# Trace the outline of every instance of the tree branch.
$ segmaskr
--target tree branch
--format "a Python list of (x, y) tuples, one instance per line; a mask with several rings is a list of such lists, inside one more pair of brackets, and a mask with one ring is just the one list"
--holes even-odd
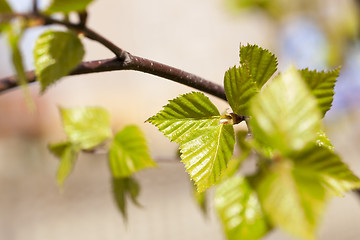
[[(191, 87), (204, 92), (220, 98), (226, 100), (225, 92), (223, 87), (198, 76), (173, 67), (147, 59), (132, 55), (127, 52), (127, 60), (123, 61), (117, 58), (92, 61), (87, 62), (83, 62), (68, 75), (75, 75), (122, 70), (132, 70), (147, 73), (171, 80), (178, 83)], [(0, 79), (0, 93), (6, 92), (19, 86), (17, 80), (16, 76), (6, 77), (7, 78)], [(36, 77), (33, 70), (26, 73), (28, 82), (31, 83), (36, 81)]]

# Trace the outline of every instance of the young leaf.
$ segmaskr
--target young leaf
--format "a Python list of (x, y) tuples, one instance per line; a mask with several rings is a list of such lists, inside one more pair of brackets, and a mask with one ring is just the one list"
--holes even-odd
[(332, 151), (334, 150), (334, 146), (332, 144), (330, 140), (326, 135), (324, 131), (320, 130), (317, 134), (317, 137), (315, 141), (316, 145), (321, 147), (322, 146), (326, 147), (327, 148)]
[(132, 201), (135, 205), (139, 206), (141, 205), (137, 202), (137, 198), (139, 194), (140, 190), (139, 184), (137, 182), (134, 178), (128, 177), (126, 178), (112, 178), (112, 185), (114, 198), (119, 209), (125, 221), (127, 220), (126, 197), (127, 196), (129, 196)]
[(258, 89), (261, 89), (264, 84), (269, 80), (272, 75), (276, 72), (278, 63), (275, 55), (268, 51), (256, 45), (249, 45), (240, 47), (240, 63), (243, 67), (245, 66), (250, 70), (250, 75), (257, 85)]
[(341, 196), (344, 192), (355, 189), (360, 188), (360, 182), (359, 178), (354, 175), (345, 163), (343, 163), (338, 155), (337, 155), (331, 150), (326, 146), (322, 146), (310, 145), (310, 146), (301, 151), (295, 153), (290, 156), (295, 162), (296, 166), (298, 169), (302, 168), (310, 174), (318, 176), (323, 184), (325, 188), (329, 189), (331, 193)]
[(92, 149), (106, 140), (111, 137), (112, 134), (110, 126), (110, 119), (109, 115), (107, 111), (101, 108), (97, 107), (88, 107), (84, 108), (70, 109), (60, 108), (63, 124), (64, 129), (68, 137), (69, 141), (73, 144), (79, 145), (81, 149)]
[(155, 167), (156, 163), (151, 159), (146, 143), (146, 141), (140, 129), (136, 126), (127, 126), (121, 131), (117, 133), (110, 148), (109, 153), (110, 167), (114, 177), (117, 178), (123, 177), (127, 177), (140, 170), (144, 168), (151, 167)]
[(318, 176), (303, 168), (298, 168), (289, 160), (277, 156), (277, 162), (270, 168), (268, 172), (263, 173), (258, 180), (256, 186), (257, 193), (264, 210), (274, 226), (277, 226), (297, 237), (311, 240), (315, 239), (315, 231), (324, 208), (327, 198), (327, 193)]
[(301, 75), (311, 90), (311, 92), (316, 98), (323, 117), (327, 111), (331, 108), (333, 99), (334, 91), (335, 84), (340, 72), (340, 68), (334, 69), (336, 70), (326, 72), (324, 71), (319, 72), (315, 70), (311, 71), (307, 69), (300, 70)]
[(278, 150), (284, 153), (294, 150), (300, 150), (309, 142), (315, 140), (317, 133), (320, 129), (320, 121), (321, 117), (318, 109), (316, 100), (312, 95), (301, 78), (300, 74), (294, 69), (290, 70), (276, 78), (268, 87), (264, 89), (262, 93), (256, 96), (252, 103), (250, 124), (256, 141), (262, 145)]
[(41, 91), (43, 92), (50, 85), (60, 78), (67, 75), (80, 63), (84, 55), (84, 49), (79, 37), (72, 32), (59, 32), (50, 30), (42, 34), (36, 41), (34, 50), (35, 72), (37, 77), (41, 84)]
[(68, 177), (72, 170), (76, 161), (79, 149), (74, 145), (68, 142), (63, 142), (65, 143), (54, 144), (49, 146), (49, 148), (55, 155), (61, 159), (57, 174), (57, 182), (60, 188), (62, 188), (67, 177)]
[(191, 92), (169, 101), (169, 104), (165, 105), (163, 110), (147, 120), (146, 121), (154, 125), (172, 141), (180, 143), (195, 131), (203, 127), (218, 126), (221, 117), (219, 112), (213, 104), (204, 94), (197, 92)]
[(255, 240), (259, 239), (267, 233), (270, 229), (264, 216), (258, 199), (256, 193), (244, 178), (238, 176), (228, 179), (217, 187), (215, 195), (215, 206), (222, 222), (228, 240), (235, 240), (239, 239), (244, 240)]
[(87, 9), (85, 8), (94, 0), (75, 0), (77, 1), (71, 0), (53, 0), (51, 4), (45, 12), (45, 13), (50, 14), (59, 12), (64, 13), (68, 13), (73, 11), (77, 12), (81, 12)]
[(234, 67), (225, 72), (224, 82), (224, 86), (227, 99), (234, 113), (242, 115), (249, 115), (248, 109), (249, 107), (250, 101), (259, 91), (256, 84), (250, 75), (249, 71), (247, 66), (238, 67)]
[(9, 5), (6, 0), (0, 0), (0, 14), (9, 13), (13, 12), (12, 11), (11, 7)]
[(213, 185), (220, 179), (220, 175), (226, 168), (228, 160), (232, 157), (235, 141), (235, 136), (233, 126), (225, 124), (219, 124), (215, 126), (204, 127), (191, 132), (192, 134), (182, 141), (180, 146), (182, 162), (185, 164), (186, 170), (189, 174), (192, 180), (196, 183), (198, 192), (201, 192)]

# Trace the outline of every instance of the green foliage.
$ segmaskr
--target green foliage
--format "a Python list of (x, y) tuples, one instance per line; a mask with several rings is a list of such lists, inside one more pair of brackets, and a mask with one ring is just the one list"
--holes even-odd
[(246, 46), (240, 46), (240, 64), (247, 67), (250, 71), (250, 75), (253, 79), (260, 90), (264, 84), (269, 80), (272, 75), (276, 72), (278, 63), (276, 56), (269, 51), (262, 48), (256, 45), (248, 45)]
[(208, 206), (207, 193), (206, 191), (200, 192), (198, 192), (195, 185), (193, 181), (191, 181), (193, 189), (193, 194), (194, 198), (196, 201), (200, 209), (205, 216), (208, 214)]
[(60, 78), (69, 74), (81, 61), (84, 55), (84, 51), (82, 43), (76, 34), (70, 31), (66, 32), (62, 32), (49, 30), (41, 35), (36, 41), (34, 50), (35, 72), (37, 77), (41, 84), (42, 93), (50, 85)]
[(314, 141), (320, 128), (320, 113), (318, 109), (316, 100), (311, 94), (298, 73), (295, 69), (290, 69), (289, 71), (279, 76), (260, 94), (254, 100), (251, 109), (252, 118), (250, 122), (254, 137), (261, 145), (270, 147), (284, 153), (294, 150), (301, 150), (309, 141)]
[(45, 12), (49, 14), (60, 12), (63, 13), (69, 13), (73, 11), (80, 12), (85, 11), (87, 7), (93, 0), (75, 0), (77, 1), (71, 0), (53, 0), (51, 4)]
[(239, 239), (246, 240), (255, 240), (259, 239), (267, 233), (270, 229), (262, 211), (259, 201), (255, 192), (244, 178), (237, 176), (235, 176), (222, 183), (217, 187), (215, 197), (215, 206), (222, 222), (228, 240), (235, 240)]
[(147, 120), (156, 126), (167, 136), (173, 141), (180, 143), (181, 158), (192, 180), (196, 183), (198, 191), (201, 192), (215, 183), (219, 180), (221, 172), (226, 168), (228, 160), (231, 158), (235, 141), (234, 131), (232, 125), (222, 124), (220, 122), (221, 117), (215, 106), (201, 93), (193, 92), (182, 96), (170, 101), (168, 105), (164, 106), (164, 109), (154, 116)]
[(138, 206), (142, 206), (138, 203), (137, 198), (138, 196), (140, 191), (140, 187), (136, 180), (134, 178), (130, 177), (125, 177), (127, 178), (112, 178), (112, 185), (114, 198), (117, 205), (125, 220), (126, 221), (128, 216), (126, 207), (127, 205), (126, 198), (129, 197), (134, 204)]
[(110, 125), (110, 119), (109, 115), (107, 111), (101, 108), (97, 107), (88, 107), (84, 108), (70, 109), (60, 108), (63, 124), (64, 129), (68, 137), (69, 142), (76, 145), (79, 145), (81, 149), (89, 150), (95, 147), (103, 142), (112, 136)]
[(114, 177), (117, 178), (130, 176), (134, 173), (144, 168), (155, 167), (156, 163), (150, 157), (145, 138), (140, 130), (137, 126), (127, 126), (121, 131), (116, 134), (111, 145), (109, 152), (110, 167)]
[(72, 170), (76, 161), (78, 153), (80, 149), (76, 146), (74, 145), (69, 142), (64, 142), (62, 143), (54, 144), (49, 146), (50, 151), (54, 153), (54, 155), (55, 155), (60, 158), (60, 163), (58, 168), (57, 177), (57, 182), (59, 187), (62, 188), (67, 177), (68, 177)]
[(340, 68), (334, 69), (336, 70), (326, 72), (324, 71), (319, 72), (315, 70), (311, 71), (307, 69), (300, 70), (301, 75), (311, 90), (311, 92), (317, 99), (318, 104), (323, 117), (327, 111), (331, 108), (334, 94), (334, 89), (336, 80), (339, 75)]
[(316, 145), (321, 146), (319, 147), (323, 146), (327, 148), (332, 151), (334, 150), (334, 146), (332, 144), (330, 140), (326, 135), (324, 131), (320, 130), (317, 134), (317, 137), (315, 141)]
[(6, 0), (0, 0), (0, 14), (7, 13), (11, 13), (12, 11), (11, 7), (9, 5)]

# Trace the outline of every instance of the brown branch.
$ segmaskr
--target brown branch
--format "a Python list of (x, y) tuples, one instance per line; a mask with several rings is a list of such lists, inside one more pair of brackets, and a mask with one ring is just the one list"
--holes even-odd
[[(117, 58), (100, 60), (86, 62), (82, 62), (77, 68), (72, 71), (69, 75), (78, 75), (82, 74), (104, 72), (120, 70), (133, 70), (151, 74), (177, 82), (207, 93), (226, 100), (225, 92), (223, 87), (198, 76), (170, 66), (147, 59), (132, 55), (128, 53), (128, 58), (125, 62)], [(7, 78), (0, 79), (0, 93), (6, 92), (19, 86), (17, 82), (16, 76), (6, 77)], [(37, 81), (33, 70), (27, 73), (28, 82), (31, 83)]]

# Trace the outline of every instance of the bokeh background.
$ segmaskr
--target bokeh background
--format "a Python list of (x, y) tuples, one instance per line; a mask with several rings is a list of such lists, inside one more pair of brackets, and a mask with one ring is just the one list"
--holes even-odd
[[(0, 95), (0, 239), (16, 240), (69, 239), (83, 240), (114, 239), (130, 240), (163, 239), (224, 239), (221, 227), (210, 204), (208, 217), (204, 217), (193, 199), (191, 185), (182, 165), (177, 158), (176, 144), (170, 142), (150, 124), (144, 124), (145, 120), (157, 112), (168, 100), (193, 89), (156, 77), (139, 72), (120, 71), (114, 72), (68, 77), (64, 78), (41, 96), (37, 83), (30, 86), (38, 110), (31, 114), (27, 108), (21, 91), (15, 90)], [(359, 34), (360, 30), (359, 3), (354, 0), (199, 0), (195, 1), (189, 0), (97, 0), (90, 5), (88, 25), (131, 53), (165, 63), (199, 75), (222, 85), (224, 71), (239, 62), (238, 52), (240, 44), (256, 44), (269, 49), (278, 56), (280, 71), (293, 64), (301, 68), (331, 69), (337, 66), (342, 66), (341, 74), (335, 90), (334, 108), (325, 116), (325, 127), (337, 151), (354, 172), (360, 175), (360, 109), (360, 49)], [(56, 187), (55, 175), (58, 162), (47, 150), (47, 143), (60, 141), (66, 137), (61, 128), (58, 106), (67, 107), (100, 106), (110, 111), (114, 132), (129, 124), (138, 124), (146, 135), (152, 156), (160, 164), (158, 168), (141, 172), (136, 176), (142, 187), (139, 202), (144, 206), (140, 209), (129, 205), (129, 221), (125, 225), (115, 205), (111, 191), (111, 178), (105, 155), (82, 154), (62, 192)], [(349, 240), (360, 239), (360, 197), (350, 193), (345, 196), (331, 201), (319, 230), (319, 239), (330, 240)], [(47, 28), (39, 27), (27, 31), (21, 43), (26, 69), (33, 69), (32, 50), (35, 39)], [(0, 78), (14, 74), (5, 37), (0, 36)], [(84, 39), (86, 51), (85, 61), (112, 57), (112, 53), (97, 43)], [(31, 9), (31, 0), (11, 0), (10, 5), (18, 11), (25, 12)], [(263, 239), (270, 240), (293, 239), (280, 231), (275, 231)], [(220, 110), (227, 110), (227, 103), (210, 96)], [(39, 5), (45, 8), (49, 1), (42, 0)]]

